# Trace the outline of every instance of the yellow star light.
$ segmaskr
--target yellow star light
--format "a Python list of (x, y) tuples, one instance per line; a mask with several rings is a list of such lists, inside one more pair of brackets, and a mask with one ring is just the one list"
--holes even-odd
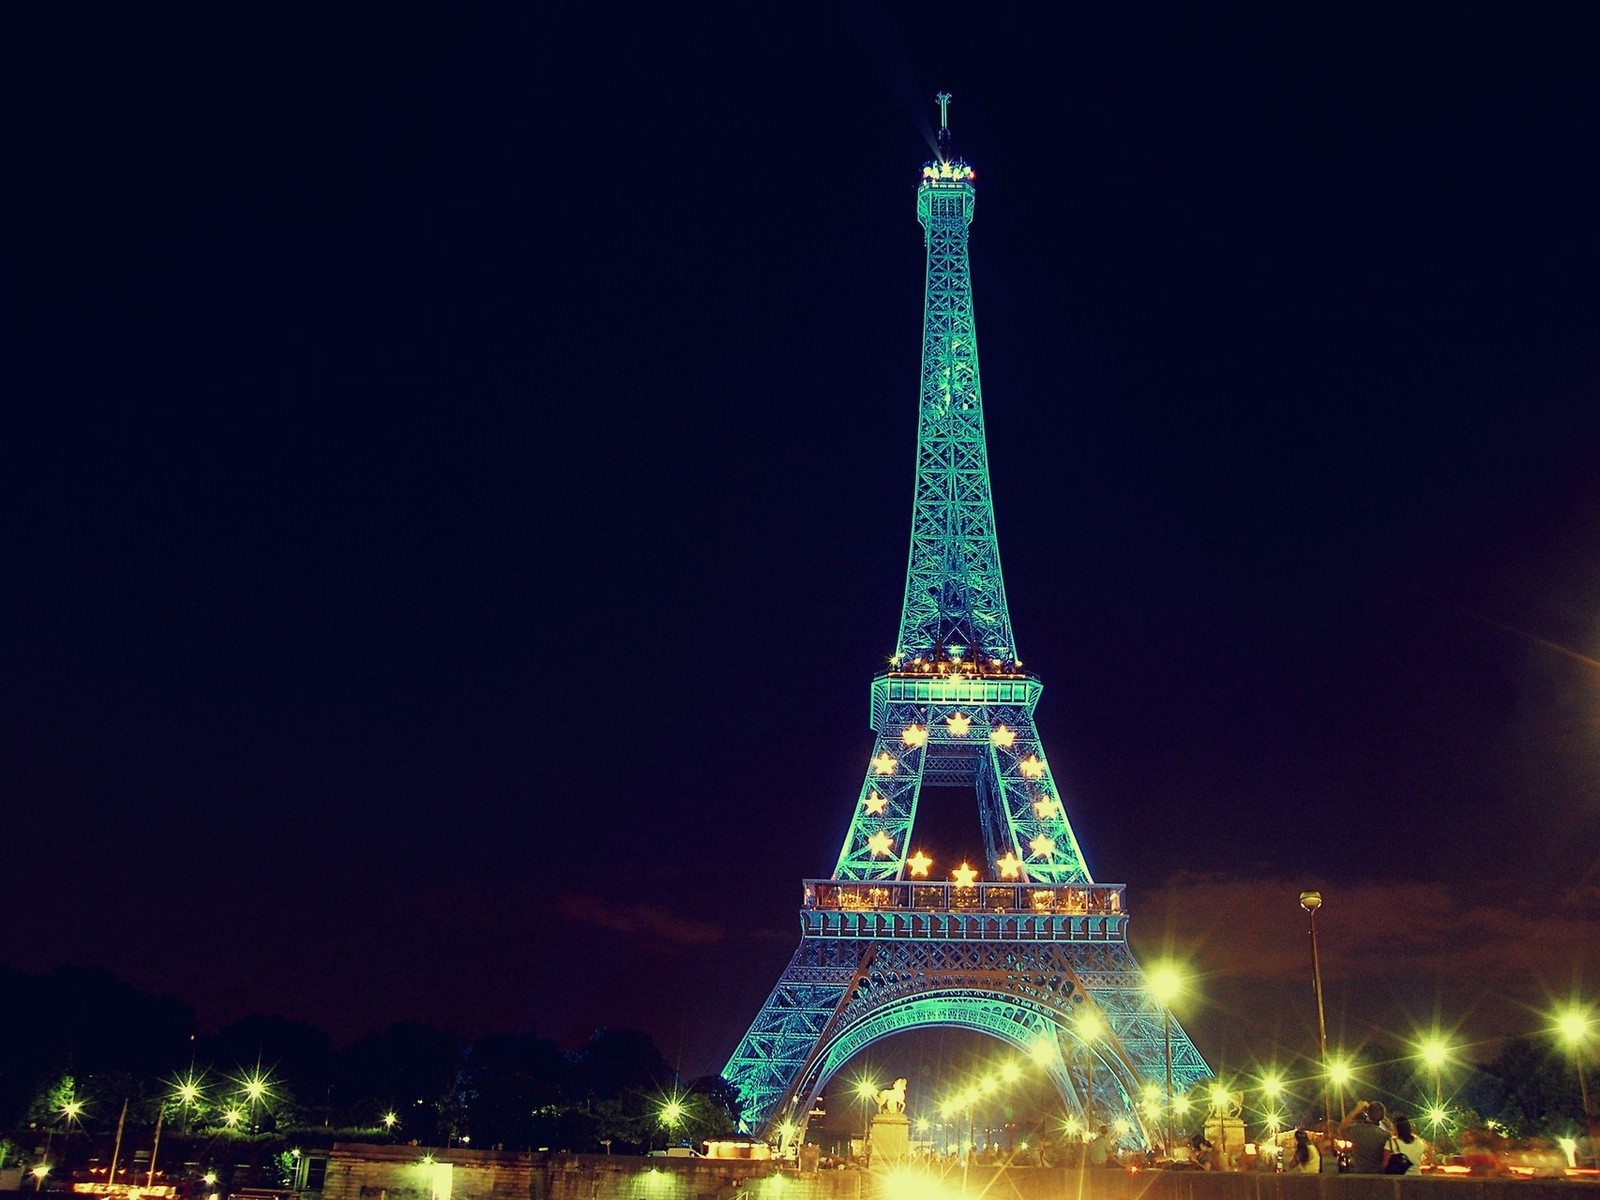
[(1057, 843), (1051, 838), (1042, 834), (1032, 839), (1028, 844), (1030, 851), (1035, 857), (1048, 858), (1053, 854)]
[(872, 760), (872, 765), (878, 775), (889, 775), (894, 773), (897, 764), (895, 758), (885, 750)]
[(1008, 851), (1006, 855), (999, 859), (997, 863), (1002, 879), (1013, 879), (1019, 877), (1021, 870), (1021, 864), (1014, 853)]
[(868, 847), (875, 856), (886, 856), (892, 851), (893, 845), (891, 837), (886, 833), (880, 830), (872, 835), (868, 840)]
[(913, 725), (906, 728), (902, 734), (902, 741), (909, 747), (918, 747), (924, 745), (928, 739), (928, 733), (924, 727)]
[(1000, 724), (992, 729), (989, 736), (991, 743), (997, 747), (1005, 748), (1010, 746), (1014, 743), (1016, 736), (1015, 732)]
[(887, 803), (886, 799), (874, 791), (864, 800), (864, 810), (871, 815), (881, 815), (885, 810)]
[(918, 850), (908, 861), (913, 876), (927, 877), (929, 869), (934, 861), (922, 851)]
[(963, 861), (960, 867), (952, 871), (952, 877), (959, 886), (971, 886), (976, 878), (978, 872)]
[(952, 736), (963, 737), (968, 734), (971, 724), (971, 718), (957, 711), (948, 718), (946, 724)]
[(1044, 770), (1044, 764), (1037, 756), (1031, 755), (1019, 762), (1019, 769), (1026, 778), (1035, 779), (1042, 777)]
[(1035, 801), (1034, 808), (1036, 819), (1045, 820), (1053, 818), (1060, 818), (1063, 814), (1062, 807), (1058, 799), (1046, 795)]

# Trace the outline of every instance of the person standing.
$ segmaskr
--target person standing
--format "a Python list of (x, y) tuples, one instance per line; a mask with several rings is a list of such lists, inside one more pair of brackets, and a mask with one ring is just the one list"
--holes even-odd
[(1386, 1108), (1380, 1101), (1361, 1100), (1338, 1127), (1337, 1136), (1350, 1142), (1350, 1173), (1381, 1173), (1392, 1131), (1385, 1124)]
[(1112, 1141), (1110, 1127), (1101, 1123), (1095, 1137), (1085, 1146), (1085, 1163), (1089, 1166), (1107, 1166), (1109, 1161)]
[[(1394, 1135), (1387, 1144), (1385, 1162), (1383, 1168), (1384, 1173), (1419, 1175), (1429, 1148), (1427, 1143), (1415, 1134), (1409, 1118), (1402, 1114), (1394, 1117)], [(1390, 1161), (1394, 1155), (1404, 1156), (1410, 1166), (1403, 1172), (1390, 1165)]]

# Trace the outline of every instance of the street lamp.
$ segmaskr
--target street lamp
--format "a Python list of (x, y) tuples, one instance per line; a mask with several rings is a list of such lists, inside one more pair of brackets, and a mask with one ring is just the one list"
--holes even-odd
[(70, 1182), (71, 1178), (70, 1157), (70, 1143), (72, 1124), (79, 1120), (85, 1108), (84, 1102), (74, 1098), (64, 1102), (60, 1109), (63, 1119), (63, 1145), (61, 1166), (64, 1178)]
[(1076, 1026), (1081, 1041), (1085, 1059), (1086, 1121), (1091, 1129), (1095, 1128), (1095, 1076), (1096, 1058), (1094, 1044), (1105, 1032), (1105, 1023), (1095, 1011), (1083, 1011), (1078, 1016)]
[(871, 1106), (875, 1101), (878, 1090), (875, 1082), (864, 1078), (857, 1082), (855, 1088), (856, 1096), (864, 1102), (862, 1152), (864, 1157), (869, 1156), (869, 1147), (871, 1123)]
[(1165, 1049), (1165, 1078), (1166, 1112), (1165, 1144), (1168, 1157), (1172, 1155), (1173, 1137), (1172, 1119), (1174, 1103), (1173, 1086), (1171, 1019), (1171, 1002), (1182, 989), (1182, 978), (1176, 967), (1169, 963), (1157, 965), (1148, 975), (1148, 985), (1151, 995), (1162, 1005)]
[(1580, 1095), (1585, 1125), (1589, 1138), (1591, 1157), (1600, 1157), (1600, 1148), (1596, 1141), (1596, 1122), (1590, 1099), (1584, 1063), (1584, 1049), (1594, 1031), (1594, 1021), (1590, 1009), (1573, 1005), (1556, 1015), (1556, 1032), (1572, 1051), (1580, 1088)]
[(1300, 893), (1299, 902), (1301, 907), (1308, 912), (1314, 988), (1317, 1010), (1319, 1045), (1322, 1068), (1322, 1097), (1324, 1106), (1327, 1153), (1334, 1153), (1334, 1132), (1328, 1086), (1330, 1068), (1328, 1059), (1326, 1029), (1319, 955), (1316, 931), (1316, 915), (1323, 902), (1320, 892), (1307, 891)]
[(1451, 1047), (1447, 1039), (1435, 1034), (1421, 1040), (1419, 1047), (1419, 1056), (1430, 1072), (1433, 1086), (1432, 1108), (1442, 1108), (1442, 1095), (1440, 1081), (1441, 1068), (1450, 1060)]

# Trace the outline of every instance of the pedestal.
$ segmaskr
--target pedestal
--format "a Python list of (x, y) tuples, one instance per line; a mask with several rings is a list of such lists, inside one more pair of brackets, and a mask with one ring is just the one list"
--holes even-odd
[(910, 1157), (909, 1119), (904, 1113), (879, 1113), (872, 1118), (869, 1139), (869, 1157), (874, 1166), (907, 1161)]

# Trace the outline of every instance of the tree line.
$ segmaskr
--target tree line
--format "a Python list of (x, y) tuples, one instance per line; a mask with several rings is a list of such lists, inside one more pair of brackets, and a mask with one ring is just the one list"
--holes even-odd
[(12, 1014), (0, 1043), (0, 1130), (11, 1130), (14, 1143), (41, 1131), (92, 1140), (164, 1127), (168, 1137), (202, 1136), (391, 1139), (426, 1146), (631, 1152), (729, 1134), (738, 1126), (737, 1095), (719, 1076), (683, 1081), (644, 1031), (602, 1028), (576, 1049), (523, 1033), (493, 1033), (469, 1039), (420, 1025), (396, 1025), (336, 1050), (327, 1034), (309, 1024), (261, 1013), (202, 1036), (190, 1006), (174, 998), (144, 994), (105, 971), (65, 967), (39, 976), (0, 966), (0, 991)]

